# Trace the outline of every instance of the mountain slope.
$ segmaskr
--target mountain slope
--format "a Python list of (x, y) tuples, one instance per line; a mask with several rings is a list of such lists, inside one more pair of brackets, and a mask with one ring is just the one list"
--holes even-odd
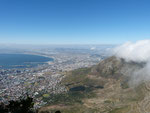
[[(46, 107), (41, 108), (40, 111), (46, 111), (44, 110), (51, 111), (59, 110), (65, 113), (145, 113), (149, 112), (149, 92), (150, 87), (149, 83), (142, 83), (134, 87), (129, 87), (127, 82), (131, 79), (130, 78), (134, 71), (141, 69), (145, 64), (143, 63), (127, 62), (122, 59), (119, 59), (114, 56), (104, 60), (97, 65), (90, 68), (85, 68), (79, 69), (69, 72), (67, 72), (65, 77), (62, 81), (62, 84), (66, 86), (68, 88), (68, 92), (64, 94), (60, 94), (59, 96), (56, 96), (57, 100), (60, 100)], [(145, 105), (146, 102), (148, 106)]]

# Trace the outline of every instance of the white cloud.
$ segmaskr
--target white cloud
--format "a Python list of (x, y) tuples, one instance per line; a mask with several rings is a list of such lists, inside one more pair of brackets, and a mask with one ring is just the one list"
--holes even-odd
[[(137, 85), (144, 81), (150, 81), (150, 40), (140, 40), (142, 41), (138, 41), (134, 43), (130, 42), (128, 42), (113, 49), (113, 54), (117, 57), (125, 59), (128, 62), (133, 61), (139, 63), (144, 62), (145, 64), (145, 66), (143, 68), (135, 70), (132, 70), (132, 74), (126, 75), (131, 77), (130, 78), (129, 84), (132, 85)], [(126, 69), (125, 71), (127, 71)]]
[(127, 61), (141, 62), (145, 62), (150, 61), (150, 40), (140, 40), (142, 41), (138, 41), (134, 43), (130, 42), (128, 42), (115, 48), (113, 51), (116, 56), (120, 58), (123, 58)]

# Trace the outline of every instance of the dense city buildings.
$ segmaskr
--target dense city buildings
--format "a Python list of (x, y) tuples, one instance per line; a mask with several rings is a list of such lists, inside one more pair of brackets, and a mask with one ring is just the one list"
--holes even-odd
[(26, 52), (26, 54), (33, 54), (40, 55), (52, 58), (55, 60), (36, 66), (38, 67), (28, 68), (21, 68), (3, 69), (1, 66), (0, 73), (0, 101), (6, 103), (10, 100), (15, 100), (19, 98), (22, 95), (27, 93), (32, 96), (35, 97), (35, 107), (39, 107), (44, 105), (48, 102), (44, 102), (42, 98), (47, 97), (53, 94), (58, 94), (64, 92), (68, 90), (65, 86), (61, 84), (61, 81), (65, 75), (65, 72), (80, 68), (89, 67), (93, 65), (95, 65), (100, 62), (99, 61), (107, 56), (107, 55), (90, 50), (82, 50), (76, 49), (78, 50), (66, 49), (49, 50), (45, 50), (31, 51)]

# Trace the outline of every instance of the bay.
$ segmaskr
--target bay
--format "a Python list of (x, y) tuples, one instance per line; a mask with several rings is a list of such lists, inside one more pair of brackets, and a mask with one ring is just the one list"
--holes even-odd
[(1, 69), (5, 68), (9, 69), (10, 68), (27, 68), (34, 67), (41, 64), (44, 64), (49, 61), (53, 61), (53, 59), (51, 58), (46, 57), (37, 55), (23, 54), (0, 54), (0, 67)]

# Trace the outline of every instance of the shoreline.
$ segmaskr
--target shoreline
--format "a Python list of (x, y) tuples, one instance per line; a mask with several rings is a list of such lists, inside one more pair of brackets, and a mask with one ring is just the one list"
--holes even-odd
[[(49, 60), (45, 61), (43, 61), (39, 62), (41, 61), (33, 62), (35, 61), (27, 62), (22, 62), (25, 63), (36, 64), (36, 62), (38, 67), (38, 64), (41, 65), (41, 63), (50, 65), (51, 64), (56, 60), (52, 57), (46, 55), (31, 53), (0, 53), (0, 55), (10, 55), (8, 54), (13, 55), (13, 54), (16, 55), (14, 54), (19, 55), (31, 55), (41, 57), (49, 58)], [(24, 66), (21, 62), (20, 64), (17, 64), (9, 65), (8, 68), (7, 68), (8, 67), (2, 64), (0, 65), (0, 69), (13, 69), (15, 68), (9, 68), (10, 67), (23, 65)], [(27, 68), (34, 68), (32, 66), (30, 67), (24, 67)], [(21, 67), (15, 67), (19, 69)]]

